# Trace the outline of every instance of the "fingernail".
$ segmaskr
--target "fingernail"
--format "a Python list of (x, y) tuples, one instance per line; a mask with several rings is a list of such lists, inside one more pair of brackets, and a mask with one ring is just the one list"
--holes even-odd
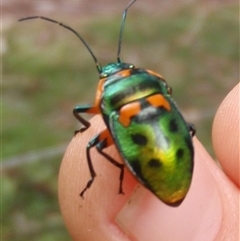
[(195, 157), (195, 163), (193, 179), (188, 195), (179, 207), (170, 207), (163, 203), (147, 190), (142, 187), (137, 188), (133, 193), (129, 200), (118, 214), (115, 221), (131, 241), (157, 241), (161, 240), (168, 241), (212, 241), (216, 236), (221, 226), (222, 214), (222, 206), (220, 196), (215, 184), (214, 180), (207, 168), (205, 161), (208, 156), (209, 155), (205, 152), (201, 155), (196, 152)]

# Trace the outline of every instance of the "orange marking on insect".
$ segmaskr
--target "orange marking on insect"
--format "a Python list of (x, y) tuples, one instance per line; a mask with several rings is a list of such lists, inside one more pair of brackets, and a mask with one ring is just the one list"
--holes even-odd
[(93, 106), (93, 107), (88, 109), (85, 113), (92, 114), (98, 114), (100, 111), (98, 107), (99, 106)]
[(94, 107), (88, 110), (86, 113), (90, 113), (95, 114), (102, 112), (100, 110), (100, 101), (102, 96), (103, 90), (103, 86), (107, 78), (101, 78), (98, 85), (95, 98)]
[(131, 122), (131, 118), (138, 114), (141, 110), (141, 107), (140, 102), (136, 101), (138, 102), (133, 102), (125, 105), (120, 109), (119, 120), (119, 121), (122, 125), (126, 127), (129, 126), (130, 122)]
[(102, 131), (99, 136), (99, 140), (106, 140), (107, 142), (106, 146), (111, 146), (114, 142), (111, 135), (110, 134), (108, 130), (109, 129), (106, 129)]
[(152, 95), (146, 98), (146, 99), (152, 106), (157, 108), (159, 107), (163, 107), (167, 110), (170, 111), (171, 109), (171, 107), (168, 100), (162, 95), (160, 94), (154, 94), (156, 95)]
[(127, 77), (131, 75), (131, 69), (127, 69), (123, 70), (117, 73), (120, 75), (120, 76), (124, 78), (125, 77)]
[(151, 75), (155, 76), (162, 79), (163, 80), (164, 80), (163, 76), (162, 76), (159, 74), (151, 70), (146, 70), (148, 74), (149, 73)]

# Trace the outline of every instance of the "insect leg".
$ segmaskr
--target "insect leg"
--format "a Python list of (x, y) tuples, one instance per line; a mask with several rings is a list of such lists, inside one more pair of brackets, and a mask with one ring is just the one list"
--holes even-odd
[(96, 106), (86, 105), (84, 106), (77, 106), (73, 109), (73, 113), (76, 118), (83, 124), (83, 127), (76, 131), (75, 132), (76, 135), (78, 132), (83, 132), (89, 128), (91, 124), (90, 123), (90, 122), (83, 118), (79, 113), (88, 113), (92, 114), (96, 113), (95, 114), (99, 113), (95, 107)]
[(195, 136), (196, 130), (195, 126), (192, 124), (188, 123), (188, 127), (192, 137)]
[(80, 194), (80, 195), (82, 198), (84, 194), (87, 189), (90, 188), (93, 182), (95, 177), (96, 177), (96, 173), (93, 167), (93, 166), (90, 154), (90, 149), (95, 146), (96, 146), (99, 141), (99, 135), (95, 136), (92, 140), (90, 140), (86, 148), (86, 152), (87, 160), (88, 165), (91, 177), (91, 179), (90, 179), (85, 187)]
[(94, 170), (91, 157), (90, 154), (90, 149), (95, 146), (96, 146), (97, 151), (102, 155), (111, 163), (120, 169), (120, 174), (119, 178), (120, 180), (119, 193), (123, 194), (122, 185), (123, 180), (124, 176), (124, 164), (119, 163), (103, 151), (103, 149), (113, 144), (113, 142), (112, 138), (109, 133), (107, 129), (105, 129), (105, 130), (93, 138), (88, 144), (86, 149), (86, 153), (88, 165), (91, 177), (86, 186), (82, 191), (80, 194), (80, 196), (84, 197), (83, 196), (86, 191), (86, 190), (90, 188), (96, 176), (96, 172)]
[(106, 153), (102, 150), (108, 146), (107, 143), (106, 139), (102, 141), (98, 143), (96, 147), (99, 153), (104, 156), (107, 160), (115, 166), (119, 168), (120, 169), (120, 173), (119, 180), (120, 181), (119, 188), (119, 194), (124, 194), (122, 186), (124, 175), (124, 164), (120, 163), (119, 163)]

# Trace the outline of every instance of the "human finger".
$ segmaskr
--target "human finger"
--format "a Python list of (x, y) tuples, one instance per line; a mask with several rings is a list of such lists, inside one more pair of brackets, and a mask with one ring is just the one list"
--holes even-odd
[(233, 182), (239, 187), (240, 183), (239, 167), (240, 163), (240, 155), (239, 157), (240, 146), (240, 88), (238, 83), (233, 89), (226, 97), (223, 101), (218, 110), (214, 120), (212, 136), (213, 136), (213, 145), (217, 158), (221, 165), (224, 171)]
[[(217, 187), (215, 177), (219, 170), (199, 142), (195, 141), (195, 164), (193, 180), (189, 193), (180, 207), (176, 208), (169, 207), (161, 202), (145, 188), (140, 187), (133, 191), (137, 184), (135, 180), (127, 170), (124, 180), (124, 189), (125, 195), (117, 195), (119, 180), (119, 171), (115, 167), (111, 165), (93, 149), (91, 154), (97, 174), (97, 177), (92, 186), (86, 193), (84, 201), (79, 197), (79, 193), (85, 186), (90, 177), (88, 168), (87, 167), (85, 151), (88, 140), (93, 136), (100, 132), (104, 127), (99, 116), (92, 119), (92, 127), (85, 132), (75, 137), (69, 146), (64, 158), (61, 168), (59, 178), (59, 196), (61, 208), (65, 222), (70, 233), (74, 240), (99, 240), (99, 236), (103, 240), (150, 240), (183, 240), (213, 240), (221, 228), (223, 215), (221, 189)], [(117, 160), (121, 161), (115, 148), (111, 147), (106, 151)], [(231, 194), (234, 193), (230, 183), (226, 182), (225, 178), (221, 178), (221, 184), (226, 184)], [(222, 177), (221, 171), (217, 177)]]

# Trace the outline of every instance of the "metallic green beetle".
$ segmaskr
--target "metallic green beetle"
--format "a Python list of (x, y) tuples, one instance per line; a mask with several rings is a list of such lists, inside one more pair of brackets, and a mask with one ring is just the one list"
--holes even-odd
[[(68, 29), (78, 36), (78, 37), (86, 47), (94, 59), (100, 78), (97, 90), (95, 101), (93, 105), (78, 106), (73, 110), (74, 116), (84, 125), (78, 132), (82, 132), (90, 127), (90, 123), (79, 114), (83, 113), (96, 114), (101, 114), (106, 125), (106, 129), (90, 140), (86, 148), (86, 154), (91, 177), (87, 184), (80, 194), (83, 198), (84, 193), (92, 184), (96, 176), (92, 162), (90, 152), (91, 148), (96, 147), (99, 153), (114, 165), (120, 169), (120, 178), (119, 193), (123, 193), (122, 183), (124, 176), (124, 169), (125, 165), (142, 185), (143, 185), (165, 203), (171, 206), (178, 206), (184, 199), (189, 189), (192, 180), (194, 152), (192, 138), (195, 133), (195, 129), (193, 125), (186, 122), (174, 102), (171, 96), (171, 89), (161, 75), (149, 70), (138, 68), (131, 64), (123, 63), (120, 58), (121, 45), (125, 21), (128, 9), (137, 0), (133, 0), (123, 12), (118, 48), (117, 58), (117, 62), (101, 67), (92, 51), (83, 38), (74, 30), (66, 25), (51, 19), (40, 16), (36, 16), (20, 19), (20, 21), (31, 19), (39, 18), (56, 23)], [(116, 161), (103, 150), (112, 144), (115, 144), (125, 164)]]

